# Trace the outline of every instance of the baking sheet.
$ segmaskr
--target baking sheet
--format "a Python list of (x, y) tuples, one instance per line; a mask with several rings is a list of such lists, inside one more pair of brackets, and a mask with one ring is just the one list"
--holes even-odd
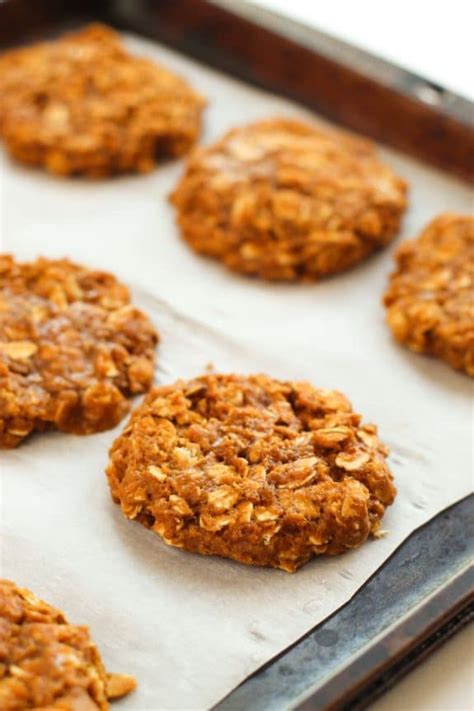
[[(232, 275), (218, 264), (194, 255), (178, 237), (167, 197), (183, 169), (180, 161), (164, 165), (150, 175), (95, 182), (57, 179), (10, 163), (3, 154), (0, 159), (0, 237), (2, 250), (27, 260), (40, 254), (71, 259), (115, 272), (132, 287), (136, 302), (151, 315), (162, 336), (156, 374), (159, 384), (201, 373), (210, 361), (218, 371), (267, 372), (277, 377), (308, 379), (316, 385), (343, 390), (366, 420), (379, 423), (381, 438), (393, 449), (390, 461), (400, 494), (384, 520), (387, 536), (341, 557), (314, 560), (294, 575), (193, 555), (165, 546), (156, 535), (125, 519), (111, 501), (103, 472), (110, 444), (121, 429), (83, 438), (56, 433), (33, 437), (16, 450), (0, 452), (0, 507), (2, 530), (1, 573), (64, 609), (73, 622), (88, 624), (109, 669), (137, 675), (138, 691), (117, 704), (122, 710), (207, 709), (258, 668), (350, 599), (409, 533), (471, 490), (470, 380), (439, 362), (411, 354), (391, 341), (380, 303), (395, 245), (351, 271), (315, 285), (269, 284)], [(209, 100), (203, 142), (241, 122), (273, 115), (311, 116), (294, 104), (243, 85), (153, 43), (128, 36), (129, 47), (183, 73)], [(465, 185), (390, 151), (383, 151), (386, 160), (411, 182), (411, 204), (402, 234), (413, 235), (434, 215), (446, 209), (466, 211), (471, 208), (471, 193)]]

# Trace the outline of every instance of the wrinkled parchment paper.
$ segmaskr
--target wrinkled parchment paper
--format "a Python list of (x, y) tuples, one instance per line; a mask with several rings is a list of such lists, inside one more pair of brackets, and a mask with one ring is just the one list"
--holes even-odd
[[(309, 379), (316, 385), (343, 390), (367, 421), (379, 423), (381, 437), (393, 449), (390, 461), (400, 494), (383, 522), (388, 536), (338, 558), (313, 560), (294, 575), (194, 555), (165, 546), (157, 536), (124, 518), (110, 499), (104, 473), (108, 447), (121, 428), (85, 438), (56, 433), (32, 437), (16, 450), (0, 452), (2, 547), (0, 572), (65, 610), (71, 621), (89, 625), (109, 669), (135, 674), (139, 689), (118, 705), (121, 710), (207, 709), (258, 668), (347, 601), (414, 529), (466, 494), (471, 488), (470, 382), (467, 377), (434, 360), (412, 354), (392, 342), (380, 303), (395, 245), (350, 272), (314, 285), (273, 285), (232, 275), (218, 264), (194, 255), (177, 235), (167, 197), (183, 168), (179, 161), (162, 166), (150, 175), (97, 182), (58, 179), (14, 165), (2, 155), (0, 166), (1, 248), (25, 259), (63, 256), (114, 272), (132, 287), (136, 302), (151, 315), (161, 333), (156, 379), (160, 384), (201, 373), (210, 361), (218, 371), (267, 372), (277, 377)], [(211, 140), (235, 124), (270, 115), (306, 115), (298, 106), (241, 84), (149, 42), (128, 37), (130, 47), (184, 74), (209, 100), (204, 141)], [(447, 209), (469, 211), (471, 194), (463, 184), (387, 150), (384, 157), (411, 183), (411, 204), (402, 236), (414, 235), (434, 214)]]

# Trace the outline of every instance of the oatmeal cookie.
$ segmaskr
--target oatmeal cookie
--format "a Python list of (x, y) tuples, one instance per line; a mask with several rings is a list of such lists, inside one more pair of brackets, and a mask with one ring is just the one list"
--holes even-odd
[(123, 513), (159, 534), (166, 543), (198, 553), (224, 556), (250, 565), (271, 566), (292, 572), (316, 554), (337, 554), (362, 544), (370, 534), (377, 535), (385, 508), (393, 502), (396, 492), (385, 460), (387, 450), (378, 439), (375, 425), (361, 423), (361, 417), (353, 412), (347, 399), (339, 392), (315, 388), (306, 382), (283, 382), (264, 376), (209, 375), (153, 389), (133, 415), (127, 427), (112, 446), (107, 473), (113, 499), (121, 505)]
[(125, 695), (136, 687), (135, 679), (127, 675), (106, 673), (98, 650), (91, 641), (87, 627), (69, 624), (63, 613), (39, 599), (29, 591), (18, 587), (8, 580), (0, 580), (0, 708), (4, 711), (21, 711), (28, 709), (60, 709), (64, 711), (104, 711), (109, 708), (108, 699)]
[(149, 319), (131, 304), (128, 289), (108, 273), (90, 270), (65, 260), (50, 260), (42, 258), (30, 263), (18, 263), (10, 255), (0, 255), (0, 447), (13, 447), (33, 431), (55, 428), (69, 433), (86, 434), (114, 427), (129, 409), (126, 396), (147, 391), (153, 379), (154, 349), (158, 337)]
[(80, 174), (90, 177), (98, 177), (133, 171), (148, 172), (161, 158), (182, 155), (195, 142), (199, 134), (204, 100), (190, 88), (184, 80), (149, 60), (132, 56), (122, 45), (118, 34), (103, 25), (91, 25), (77, 32), (65, 35), (57, 40), (7, 52), (0, 59), (0, 133), (11, 156), (21, 162), (46, 168), (50, 172), (61, 175)]
[(348, 268), (386, 244), (396, 235), (406, 203), (406, 184), (378, 159), (371, 143), (356, 137), (290, 120), (275, 119), (263, 121), (232, 130), (214, 145), (195, 150), (190, 157), (186, 171), (171, 198), (177, 210), (177, 221), (184, 237), (197, 252), (219, 259), (231, 270), (271, 280), (314, 280)]
[(396, 254), (396, 271), (391, 275), (388, 288), (384, 296), (384, 303), (387, 309), (387, 322), (397, 341), (404, 344), (414, 351), (439, 357), (456, 369), (463, 370), (474, 378), (474, 217), (447, 213), (439, 216), (428, 225), (418, 238), (408, 241), (401, 245)]

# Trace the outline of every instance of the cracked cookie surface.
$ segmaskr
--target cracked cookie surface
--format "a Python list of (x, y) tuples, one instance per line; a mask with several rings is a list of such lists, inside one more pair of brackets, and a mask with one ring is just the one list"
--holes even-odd
[(184, 154), (198, 138), (204, 100), (180, 77), (149, 60), (132, 56), (122, 45), (120, 35), (103, 25), (90, 25), (80, 31), (65, 35), (58, 39), (7, 52), (0, 56), (0, 133), (11, 156), (22, 163), (43, 167), (53, 173), (61, 175), (79, 174), (91, 177), (99, 177), (133, 171), (148, 172), (160, 159)]
[(171, 198), (177, 210), (177, 222), (186, 241), (199, 253), (216, 258), (235, 271), (271, 280), (313, 280), (347, 269), (389, 242), (397, 234), (406, 203), (406, 183), (379, 160), (371, 143), (360, 138), (291, 120), (276, 119), (258, 122), (232, 130), (213, 145), (195, 150), (190, 156), (186, 170)]
[(336, 554), (361, 545), (370, 534), (377, 535), (385, 508), (393, 502), (396, 493), (386, 461), (387, 449), (380, 443), (375, 425), (361, 423), (361, 417), (352, 411), (349, 401), (339, 392), (316, 388), (305, 382), (280, 382), (267, 376), (208, 375), (153, 389), (132, 415), (129, 423), (111, 448), (107, 473), (113, 499), (121, 505), (123, 513), (159, 534), (166, 543), (199, 553), (218, 555), (246, 563), (293, 571), (316, 554)]
[(418, 238), (404, 242), (396, 252), (396, 269), (390, 278), (389, 285), (384, 297), (384, 304), (387, 309), (387, 322), (397, 340), (415, 352), (428, 354), (442, 359), (456, 369), (462, 370), (474, 378), (474, 217), (445, 213), (433, 220)]
[(4, 711), (22, 711), (28, 709), (60, 709), (64, 711), (105, 711), (109, 708), (108, 699), (125, 695), (136, 687), (135, 679), (127, 675), (106, 673), (99, 652), (91, 640), (87, 626), (70, 625), (63, 613), (38, 598), (28, 590), (20, 588), (10, 581), (0, 579), (0, 708)]
[(91, 270), (64, 260), (51, 260), (40, 258), (30, 263), (18, 263), (9, 255), (0, 255), (0, 447), (14, 447), (33, 431), (56, 428), (65, 432), (84, 434), (101, 431), (115, 426), (130, 408), (126, 396), (147, 391), (153, 379), (154, 351), (158, 336), (147, 316), (131, 304), (128, 289), (109, 273)]

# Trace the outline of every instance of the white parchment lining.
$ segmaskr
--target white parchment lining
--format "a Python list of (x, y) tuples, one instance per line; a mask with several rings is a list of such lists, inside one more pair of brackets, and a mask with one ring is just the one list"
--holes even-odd
[[(177, 235), (167, 197), (182, 170), (182, 162), (171, 163), (144, 177), (130, 177), (100, 182), (56, 179), (12, 164), (2, 155), (0, 165), (0, 247), (23, 259), (63, 256), (114, 272), (132, 286), (136, 302), (149, 312), (162, 335), (156, 377), (159, 384), (202, 372), (210, 360), (219, 371), (267, 372), (278, 377), (308, 379), (316, 385), (343, 390), (366, 421), (378, 422), (382, 439), (392, 447), (391, 464), (400, 494), (384, 520), (388, 535), (340, 558), (314, 560), (294, 575), (193, 555), (168, 547), (138, 524), (127, 521), (111, 501), (103, 472), (108, 448), (120, 429), (85, 438), (54, 433), (33, 437), (16, 450), (0, 452), (2, 548), (1, 575), (15, 580), (66, 611), (71, 621), (88, 624), (109, 668), (137, 675), (138, 691), (117, 705), (122, 710), (207, 709), (259, 667), (349, 600), (409, 533), (471, 490), (470, 381), (436, 360), (414, 355), (392, 342), (379, 301), (392, 265), (393, 246), (350, 272), (314, 285), (273, 285), (236, 276), (191, 252)], [(274, 115), (309, 115), (294, 104), (248, 87), (152, 43), (129, 37), (130, 47), (183, 73), (209, 100), (203, 141), (211, 140), (238, 123)], [(436, 213), (449, 209), (469, 211), (472, 199), (467, 186), (388, 150), (382, 154), (411, 183), (410, 206), (401, 237), (414, 235)]]

